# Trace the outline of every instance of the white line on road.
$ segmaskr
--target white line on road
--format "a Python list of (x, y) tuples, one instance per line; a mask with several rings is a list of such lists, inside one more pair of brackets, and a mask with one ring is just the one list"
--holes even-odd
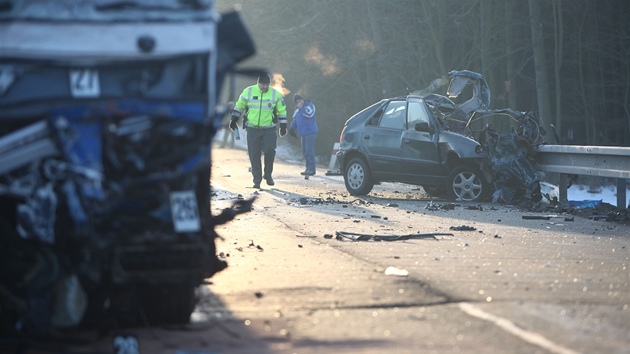
[(530, 343), (554, 353), (565, 354), (578, 354), (578, 352), (571, 350), (553, 342), (544, 337), (539, 334), (522, 329), (517, 326), (512, 322), (508, 320), (488, 313), (469, 303), (459, 303), (460, 309), (469, 315), (491, 322), (503, 330), (520, 338)]

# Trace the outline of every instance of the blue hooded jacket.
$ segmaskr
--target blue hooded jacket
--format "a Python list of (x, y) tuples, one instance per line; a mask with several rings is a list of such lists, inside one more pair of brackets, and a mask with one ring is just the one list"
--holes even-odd
[(299, 136), (303, 137), (310, 134), (315, 134), (318, 132), (318, 128), (316, 118), (316, 109), (313, 103), (310, 101), (305, 100), (303, 105), (301, 109), (296, 109), (293, 116), (293, 120), (291, 124), (290, 129), (292, 130), (297, 128)]

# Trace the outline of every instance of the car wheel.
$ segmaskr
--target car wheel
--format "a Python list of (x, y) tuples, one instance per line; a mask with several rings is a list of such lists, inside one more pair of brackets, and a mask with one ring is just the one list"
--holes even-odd
[(445, 193), (446, 195), (446, 188), (442, 185), (424, 185), (422, 186), (426, 194), (433, 197), (439, 197), (444, 196)]
[(353, 158), (347, 165), (344, 172), (344, 179), (346, 188), (351, 195), (366, 195), (371, 191), (374, 185), (370, 171), (366, 161), (362, 158)]
[(447, 190), (447, 197), (452, 200), (463, 201), (479, 201), (483, 200), (488, 196), (490, 187), (488, 182), (486, 181), (481, 172), (477, 167), (470, 165), (460, 165), (452, 171), (449, 177), (449, 182)]
[(112, 310), (118, 324), (127, 327), (140, 326), (149, 324), (154, 325), (162, 324), (171, 325), (187, 324), (197, 302), (195, 291), (196, 287), (189, 283), (177, 284), (146, 284), (124, 285), (117, 288), (114, 297)]
[(143, 295), (142, 305), (149, 323), (159, 324), (176, 325), (188, 323), (197, 301), (195, 294), (195, 287), (191, 284), (183, 283), (181, 284), (168, 284), (156, 286), (148, 286), (143, 289)]

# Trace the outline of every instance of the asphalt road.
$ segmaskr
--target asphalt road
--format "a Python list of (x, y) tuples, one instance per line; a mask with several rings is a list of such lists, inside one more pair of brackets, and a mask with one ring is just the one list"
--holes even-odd
[[(368, 197), (351, 197), (346, 191), (341, 176), (325, 176), (326, 167), (320, 166), (317, 175), (306, 180), (298, 173), (305, 168), (299, 163), (276, 162), (274, 173), (275, 186), (253, 189), (245, 150), (213, 149), (213, 213), (218, 213), (237, 199), (255, 197), (254, 210), (216, 229), (223, 239), (218, 241), (218, 250), (230, 267), (208, 280), (211, 284), (199, 288), (200, 301), (190, 325), (174, 328), (141, 328), (89, 335), (88, 347), (74, 346), (74, 352), (111, 352), (115, 336), (132, 336), (142, 353), (173, 354), (255, 353), (630, 353), (630, 226), (569, 215), (527, 212), (515, 207), (488, 203), (454, 203), (428, 198), (420, 187), (396, 184), (377, 185)], [(425, 235), (404, 240), (374, 241), (374, 236)], [(524, 220), (523, 216), (550, 216), (541, 220)], [(369, 241), (352, 241), (358, 233)], [(337, 238), (339, 231), (350, 236)]]
[[(213, 278), (209, 291), (222, 304), (209, 309), (221, 310), (222, 317), (246, 324), (247, 340), (232, 338), (234, 347), (221, 352), (247, 352), (252, 341), (260, 352), (433, 353), (630, 353), (630, 227), (571, 215), (527, 212), (515, 207), (489, 203), (461, 204), (427, 198), (420, 187), (396, 184), (377, 185), (369, 196), (359, 198), (348, 195), (341, 176), (325, 176), (326, 168), (320, 167), (317, 175), (306, 180), (299, 174), (304, 166), (277, 161), (274, 173), (276, 185), (259, 191), (252, 189), (246, 153), (242, 151), (216, 149), (214, 153), (213, 186), (217, 192), (214, 206), (216, 212), (234, 198), (256, 196), (255, 210), (218, 229), (226, 241), (218, 243), (231, 267)], [(441, 234), (433, 237), (385, 242), (374, 241), (373, 236)], [(339, 231), (372, 236), (368, 242), (336, 237)], [(522, 216), (552, 216), (542, 220), (525, 220)]]

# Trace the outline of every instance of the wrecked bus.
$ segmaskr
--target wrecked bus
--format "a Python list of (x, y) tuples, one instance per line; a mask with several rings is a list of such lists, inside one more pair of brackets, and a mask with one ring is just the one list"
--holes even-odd
[(210, 213), (210, 143), (224, 112), (218, 112), (215, 105), (224, 78), (236, 63), (254, 54), (255, 48), (237, 13), (217, 15), (213, 0), (110, 1), (26, 0), (0, 2), (0, 234), (0, 334), (17, 332), (40, 333), (49, 329), (101, 323), (106, 317), (121, 325), (148, 321), (154, 323), (186, 323), (196, 303), (195, 289), (206, 279), (227, 266), (216, 254), (214, 226), (249, 208), (245, 201), (215, 218)]

